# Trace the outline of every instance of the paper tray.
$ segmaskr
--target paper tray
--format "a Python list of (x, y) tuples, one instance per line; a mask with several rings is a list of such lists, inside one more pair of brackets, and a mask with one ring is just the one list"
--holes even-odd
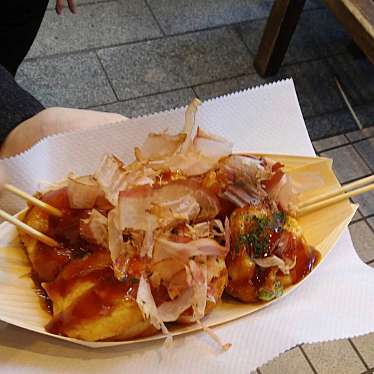
[[(163, 339), (163, 335), (159, 334), (146, 338), (134, 340), (117, 342), (88, 342), (50, 334), (45, 331), (44, 327), (51, 316), (41, 308), (39, 300), (33, 289), (33, 283), (29, 276), (30, 268), (28, 261), (19, 242), (15, 227), (7, 223), (3, 223), (0, 227), (0, 320), (29, 330), (89, 347), (96, 348), (130, 344), (154, 340)], [(299, 221), (307, 242), (319, 250), (321, 254), (321, 263), (334, 246), (343, 231), (347, 227), (357, 208), (347, 200), (329, 207), (302, 217)], [(318, 182), (314, 189), (301, 195), (301, 200), (329, 191), (334, 190), (340, 185), (331, 168), (332, 161), (325, 158), (267, 154), (266, 156), (284, 163), (287, 173), (291, 175), (296, 183), (301, 183), (306, 177), (311, 176)], [(269, 303), (253, 305), (239, 303), (229, 299), (224, 299), (222, 303), (213, 310), (204, 320), (205, 325), (210, 327), (229, 322), (252, 313), (270, 305), (278, 300)], [(201, 329), (196, 324), (187, 326), (177, 326), (170, 329), (173, 335), (185, 334)], [(297, 287), (301, 286), (303, 281), (289, 288), (281, 298), (285, 297)], [(318, 266), (314, 271), (318, 271)]]

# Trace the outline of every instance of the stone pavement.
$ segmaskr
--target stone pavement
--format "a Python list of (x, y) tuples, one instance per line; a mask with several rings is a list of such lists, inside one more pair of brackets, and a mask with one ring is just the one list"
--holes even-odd
[[(281, 70), (275, 77), (263, 79), (254, 72), (253, 61), (264, 26), (272, 4), (271, 0), (78, 0), (77, 15), (71, 15), (66, 8), (62, 17), (56, 16), (51, 3), (34, 44), (17, 75), (18, 82), (47, 106), (64, 106), (118, 112), (130, 117), (156, 112), (185, 105), (194, 97), (206, 99), (286, 77), (294, 79), (301, 107), (309, 133), (317, 153), (334, 159), (334, 167), (339, 180), (345, 183), (373, 173), (374, 168), (374, 68), (352, 46), (350, 39), (319, 0), (308, 0)], [(319, 344), (298, 346), (257, 370), (260, 374), (282, 373), (374, 373), (374, 333), (364, 337)], [(357, 252), (365, 262), (374, 268), (374, 192), (355, 199), (361, 205), (350, 228)], [(340, 80), (365, 130), (359, 131), (336, 86), (335, 77)]]

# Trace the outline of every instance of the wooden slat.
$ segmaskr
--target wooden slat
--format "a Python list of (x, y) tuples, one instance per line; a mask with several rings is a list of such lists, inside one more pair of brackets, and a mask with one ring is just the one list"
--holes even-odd
[(254, 62), (254, 66), (259, 75), (263, 77), (275, 74), (278, 70), (282, 62), (292, 36), (297, 24), (305, 3), (305, 0), (275, 0), (263, 34), (261, 42), (256, 56)]
[(367, 32), (372, 38), (374, 43), (374, 0), (341, 0), (356, 19), (357, 19)]
[(335, 16), (355, 42), (366, 55), (371, 62), (374, 63), (374, 2), (371, 0), (324, 0), (326, 5)]

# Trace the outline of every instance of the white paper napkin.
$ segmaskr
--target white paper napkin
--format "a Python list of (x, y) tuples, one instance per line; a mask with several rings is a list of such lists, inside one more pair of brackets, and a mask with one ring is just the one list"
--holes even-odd
[[(247, 373), (286, 350), (300, 343), (337, 339), (359, 335), (374, 331), (374, 271), (358, 258), (352, 244), (347, 230), (324, 263), (293, 293), (269, 307), (254, 314), (214, 329), (222, 339), (234, 344), (228, 352), (219, 352), (216, 347), (203, 332), (175, 339), (175, 344), (169, 354), (162, 358), (160, 352), (161, 343), (136, 344), (132, 346), (93, 350), (59, 341), (4, 324), (0, 324), (0, 369), (2, 373), (39, 373), (43, 371), (66, 373), (76, 372), (83, 373), (177, 373)], [(197, 122), (205, 129), (224, 136), (234, 142), (235, 150), (305, 155), (313, 155), (313, 149), (305, 127), (292, 80), (286, 80), (205, 102), (198, 111)], [(168, 128), (175, 132), (182, 128), (185, 110), (181, 109), (98, 128), (88, 132), (70, 133), (48, 138), (23, 155), (1, 162), (8, 170), (11, 182), (23, 189), (32, 192), (36, 189), (39, 180), (56, 180), (62, 178), (71, 170), (81, 174), (92, 172), (104, 153), (113, 152), (126, 160), (132, 159), (133, 146), (142, 142), (148, 132)], [(13, 196), (4, 195), (0, 201), (0, 206), (14, 212), (22, 208), (22, 202), (16, 204)]]

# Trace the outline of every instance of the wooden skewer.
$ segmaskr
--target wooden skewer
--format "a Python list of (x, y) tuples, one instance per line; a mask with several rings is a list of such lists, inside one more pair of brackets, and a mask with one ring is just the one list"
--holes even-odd
[(359, 129), (363, 130), (363, 126), (359, 119), (350, 102), (345, 92), (344, 91), (342, 86), (340, 82), (336, 77), (335, 79), (336, 83), (340, 93), (352, 116)]
[(354, 189), (368, 184), (374, 182), (374, 175), (371, 175), (371, 176), (364, 178), (361, 179), (351, 183), (347, 184), (336, 190), (328, 192), (324, 194), (319, 195), (304, 202), (303, 202), (299, 205), (299, 209), (303, 208), (309, 205), (317, 203), (317, 202), (325, 200), (329, 198)]
[[(366, 184), (370, 183), (374, 181), (374, 175), (372, 175), (344, 186), (340, 189), (315, 197), (301, 204), (297, 212), (297, 216), (299, 217), (315, 211), (357, 195), (374, 190), (374, 183), (361, 187)], [(15, 217), (0, 209), (0, 217), (14, 225), (34, 238), (49, 246), (54, 247), (59, 246), (58, 242), (21, 221)], [(58, 209), (30, 195), (10, 184), (5, 184), (4, 189), (15, 194), (31, 203), (33, 205), (37, 206), (48, 213), (58, 217), (62, 217), (62, 212)]]
[[(21, 230), (25, 232), (37, 240), (49, 246), (54, 247), (59, 246), (58, 242), (28, 225), (23, 222), (15, 217), (0, 209), (0, 217), (16, 226)], [(18, 196), (27, 201), (33, 205), (38, 207), (48, 213), (57, 217), (62, 217), (62, 212), (58, 209), (30, 195), (14, 186), (10, 184), (5, 184), (4, 189)]]
[(4, 184), (4, 189), (15, 194), (25, 200), (45, 211), (48, 213), (57, 217), (62, 217), (62, 212), (58, 209), (30, 195), (14, 186), (10, 184)]
[(304, 215), (326, 207), (333, 204), (337, 203), (341, 201), (360, 194), (374, 190), (374, 183), (369, 185), (368, 185), (346, 193), (344, 192), (336, 196), (331, 197), (326, 199), (304, 207), (298, 210), (297, 215), (299, 217)]
[(0, 209), (0, 217), (16, 226), (21, 230), (24, 231), (31, 236), (37, 240), (40, 241), (45, 244), (52, 247), (57, 247), (59, 246), (58, 242), (44, 234), (29, 226), (20, 220), (4, 211)]

